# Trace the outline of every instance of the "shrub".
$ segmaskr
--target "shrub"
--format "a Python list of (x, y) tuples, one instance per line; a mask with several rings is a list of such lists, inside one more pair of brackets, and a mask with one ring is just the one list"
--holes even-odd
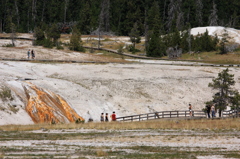
[(43, 46), (47, 48), (53, 48), (53, 44), (51, 40), (47, 39), (45, 39), (43, 43)]
[(132, 52), (133, 54), (137, 52), (139, 52), (141, 51), (135, 48), (134, 47), (133, 45), (129, 45), (128, 47), (128, 51)]
[(14, 47), (14, 45), (9, 43), (10, 44), (5, 44), (1, 46), (3, 47)]
[(0, 97), (2, 100), (3, 101), (7, 101), (8, 100), (12, 101), (14, 99), (11, 93), (11, 90), (8, 88), (4, 86), (3, 88), (2, 86), (0, 93)]
[(83, 119), (83, 121), (79, 118), (74, 122), (77, 124), (84, 123), (85, 121)]
[(117, 51), (120, 55), (121, 54), (123, 53), (123, 45), (119, 45), (119, 47)]
[(57, 45), (57, 49), (60, 50), (64, 50), (64, 47), (60, 45)]
[(17, 106), (7, 105), (9, 106), (9, 110), (16, 114), (19, 110), (20, 109), (15, 107)]

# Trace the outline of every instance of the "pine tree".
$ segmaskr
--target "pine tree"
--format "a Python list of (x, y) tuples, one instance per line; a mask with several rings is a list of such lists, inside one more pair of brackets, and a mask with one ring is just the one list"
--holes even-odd
[(52, 40), (53, 44), (57, 46), (58, 44), (58, 40), (60, 37), (60, 32), (57, 25), (55, 24), (53, 24), (49, 29), (47, 32), (47, 36), (50, 40), (51, 42)]
[(222, 38), (220, 44), (220, 54), (227, 54), (228, 50), (227, 52), (226, 44), (228, 43), (228, 37), (229, 39), (228, 34), (226, 29), (224, 29), (224, 34), (223, 32)]
[(73, 27), (72, 35), (70, 39), (69, 49), (72, 50), (76, 51), (80, 51), (84, 52), (85, 51), (81, 44), (81, 34), (79, 30), (78, 30), (76, 26)]
[(159, 7), (158, 3), (155, 1), (150, 9), (148, 15), (148, 19), (147, 21), (150, 25), (149, 29), (150, 28), (148, 33), (150, 36), (148, 40), (148, 45), (146, 49), (147, 56), (156, 57), (161, 57), (165, 55), (166, 55), (166, 48), (164, 39), (161, 36), (161, 35), (163, 32), (163, 28), (162, 26), (160, 14)]
[(208, 83), (210, 84), (208, 86), (215, 90), (217, 90), (218, 91), (214, 94), (212, 102), (215, 103), (216, 108), (219, 109), (219, 115), (221, 118), (221, 112), (226, 109), (226, 107), (230, 102), (231, 104), (231, 94), (235, 92), (234, 91), (232, 87), (235, 83), (234, 79), (234, 75), (233, 74), (229, 74), (229, 70), (228, 68), (219, 73), (217, 78), (212, 79), (212, 83)]
[(131, 30), (130, 34), (129, 32), (130, 39), (133, 44), (133, 50), (131, 51), (135, 52), (135, 47), (136, 43), (140, 43), (141, 41), (140, 35), (139, 34), (138, 25), (136, 22)]
[(33, 44), (39, 45), (43, 45), (44, 44), (45, 36), (43, 31), (40, 27), (36, 27), (34, 30), (35, 43)]

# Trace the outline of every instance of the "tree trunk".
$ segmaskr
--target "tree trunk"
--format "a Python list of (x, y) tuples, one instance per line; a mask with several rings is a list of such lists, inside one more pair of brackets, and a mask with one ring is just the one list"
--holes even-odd
[(45, 20), (44, 19), (44, 15), (45, 9), (46, 0), (43, 1), (42, 16), (41, 21)]
[(64, 24), (66, 21), (66, 15), (69, 2), (69, 0), (65, 0), (65, 4), (64, 13)]
[(37, 12), (36, 7), (37, 0), (33, 0), (32, 3), (32, 17), (33, 25), (33, 29), (35, 27), (36, 17)]
[(220, 118), (222, 114), (222, 110), (220, 108), (219, 110), (218, 114), (219, 112), (219, 116)]
[(20, 20), (19, 12), (17, 4), (17, 0), (14, 1), (16, 10), (17, 22), (17, 26), (19, 26)]
[(148, 34), (149, 30), (147, 22), (147, 11), (145, 8), (145, 19), (144, 23), (145, 33), (145, 53), (147, 50), (148, 44), (149, 32)]
[(0, 33), (2, 33), (2, 18), (0, 21)]
[(217, 6), (214, 2), (213, 0), (213, 10), (212, 8), (211, 13), (209, 17), (209, 26), (218, 26), (218, 19), (217, 10)]
[(110, 1), (108, 0), (103, 0), (101, 6), (101, 12), (99, 16), (99, 31), (103, 31), (108, 32), (110, 30), (109, 19), (110, 13), (109, 15)]
[(202, 11), (203, 7), (202, 0), (196, 0), (195, 4), (196, 2), (196, 21), (198, 22), (198, 26), (201, 26), (203, 24), (202, 17)]

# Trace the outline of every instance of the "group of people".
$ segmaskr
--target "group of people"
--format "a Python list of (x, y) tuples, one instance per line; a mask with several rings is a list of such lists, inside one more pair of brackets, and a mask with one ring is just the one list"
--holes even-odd
[(27, 56), (29, 60), (31, 56), (31, 59), (35, 59), (35, 54), (34, 50), (30, 50), (30, 48), (27, 53)]
[[(212, 118), (216, 117), (215, 112), (216, 114), (215, 110), (215, 106), (213, 104), (211, 105), (207, 105), (206, 107), (208, 118), (211, 118), (212, 116)], [(191, 114), (189, 114), (191, 118), (193, 115), (192, 106), (193, 105), (189, 104), (189, 112)], [(211, 116), (210, 115), (211, 112)]]
[(212, 117), (213, 118), (216, 117), (215, 112), (216, 114), (215, 110), (215, 106), (213, 105), (207, 105), (206, 108), (208, 116), (208, 118), (212, 118), (210, 117), (210, 112)]
[[(104, 117), (104, 113), (101, 113), (100, 120), (101, 122), (105, 122), (103, 121), (108, 122), (109, 121), (108, 114), (109, 113), (105, 113), (105, 115)], [(116, 121), (116, 115), (114, 111), (110, 116), (111, 120), (112, 121)]]

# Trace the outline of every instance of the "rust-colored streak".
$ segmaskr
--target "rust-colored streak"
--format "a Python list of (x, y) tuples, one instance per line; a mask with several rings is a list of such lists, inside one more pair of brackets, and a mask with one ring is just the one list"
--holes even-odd
[(42, 123), (47, 122), (56, 123), (63, 122), (61, 123), (73, 122), (80, 118), (81, 122), (85, 120), (77, 114), (62, 97), (49, 91), (46, 91), (37, 87), (30, 83), (28, 83), (30, 87), (25, 87), (26, 93), (27, 93), (28, 101), (26, 108), (26, 110), (31, 117), (34, 122), (37, 123)]

